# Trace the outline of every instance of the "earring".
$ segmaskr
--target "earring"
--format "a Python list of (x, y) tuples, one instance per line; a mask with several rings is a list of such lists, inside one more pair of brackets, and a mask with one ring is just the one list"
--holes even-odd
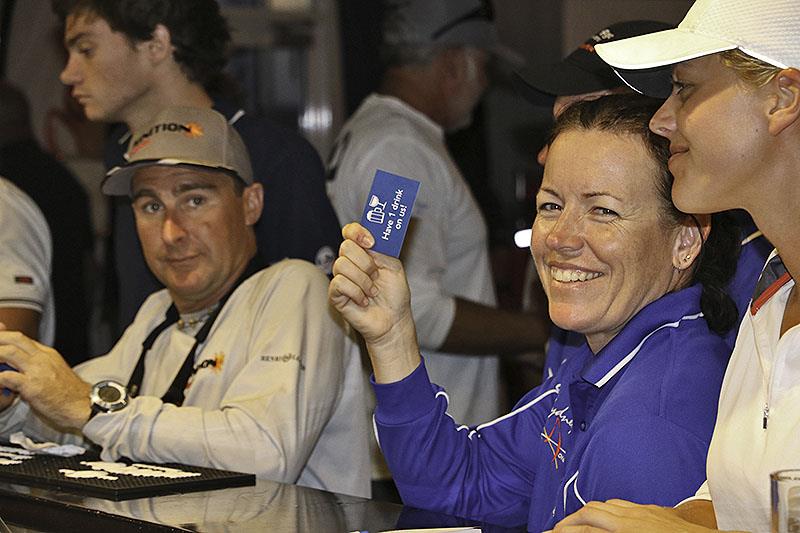
[(691, 257), (691, 254), (687, 254), (684, 258), (684, 262), (686, 262), (690, 261)]

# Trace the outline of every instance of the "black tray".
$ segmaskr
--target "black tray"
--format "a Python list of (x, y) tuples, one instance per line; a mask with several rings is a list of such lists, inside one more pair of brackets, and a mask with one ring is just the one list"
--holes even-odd
[[(0, 480), (13, 483), (41, 487), (117, 501), (158, 495), (200, 491), (224, 488), (255, 485), (255, 475), (195, 466), (176, 464), (153, 465), (175, 468), (188, 472), (200, 473), (200, 476), (174, 479), (170, 478), (142, 477), (120, 474), (110, 474), (119, 478), (115, 480), (67, 478), (59, 469), (90, 470), (89, 466), (81, 465), (81, 461), (100, 461), (99, 457), (93, 453), (86, 454), (68, 458), (44, 455), (36, 455), (15, 465), (0, 465)], [(131, 465), (130, 460), (120, 461)]]

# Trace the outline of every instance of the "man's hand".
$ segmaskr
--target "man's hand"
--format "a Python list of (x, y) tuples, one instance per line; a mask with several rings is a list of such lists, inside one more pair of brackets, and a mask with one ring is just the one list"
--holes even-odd
[[(85, 382), (71, 369), (58, 352), (31, 339), (19, 332), (4, 330), (4, 326), (0, 325), (0, 362), (5, 362), (17, 370), (0, 372), (0, 387), (5, 387), (17, 394), (25, 401), (41, 416), (63, 430), (80, 430), (88, 420), (91, 412), (90, 395), (91, 385)], [(6, 408), (14, 397), (0, 395), (0, 409)]]
[(340, 254), (333, 266), (333, 278), (329, 287), (329, 298), (331, 303), (364, 338), (373, 363), (376, 380), (381, 383), (397, 381), (411, 373), (419, 364), (419, 351), (414, 323), (411, 313), (409, 288), (401, 262), (394, 258), (368, 250), (374, 245), (374, 240), (370, 233), (358, 223), (350, 223), (343, 228), (344, 241), (340, 247)]
[(651, 505), (641, 505), (622, 500), (610, 500), (606, 502), (589, 502), (580, 510), (565, 518), (554, 527), (551, 533), (598, 533), (603, 532), (626, 533), (708, 533), (715, 530), (709, 529), (686, 521), (680, 517), (679, 513), (676, 509)]

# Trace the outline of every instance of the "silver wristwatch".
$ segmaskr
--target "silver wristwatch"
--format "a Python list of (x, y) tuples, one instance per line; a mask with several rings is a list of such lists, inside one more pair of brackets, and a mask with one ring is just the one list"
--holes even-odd
[(127, 406), (129, 402), (129, 396), (126, 387), (119, 383), (111, 380), (106, 380), (98, 383), (93, 386), (90, 396), (93, 414), (115, 412)]

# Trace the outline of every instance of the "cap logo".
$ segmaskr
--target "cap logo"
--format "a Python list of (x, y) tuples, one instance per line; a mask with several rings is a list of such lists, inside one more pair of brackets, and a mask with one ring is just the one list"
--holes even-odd
[(203, 129), (200, 124), (193, 122), (183, 124), (173, 122), (163, 123), (152, 126), (150, 129), (138, 137), (134, 142), (129, 152), (131, 156), (149, 144), (149, 140), (152, 136), (160, 133), (171, 132), (181, 133), (186, 136), (192, 138), (200, 137), (204, 135)]
[(608, 28), (602, 30), (590, 38), (597, 43), (610, 40), (615, 37), (614, 33)]

